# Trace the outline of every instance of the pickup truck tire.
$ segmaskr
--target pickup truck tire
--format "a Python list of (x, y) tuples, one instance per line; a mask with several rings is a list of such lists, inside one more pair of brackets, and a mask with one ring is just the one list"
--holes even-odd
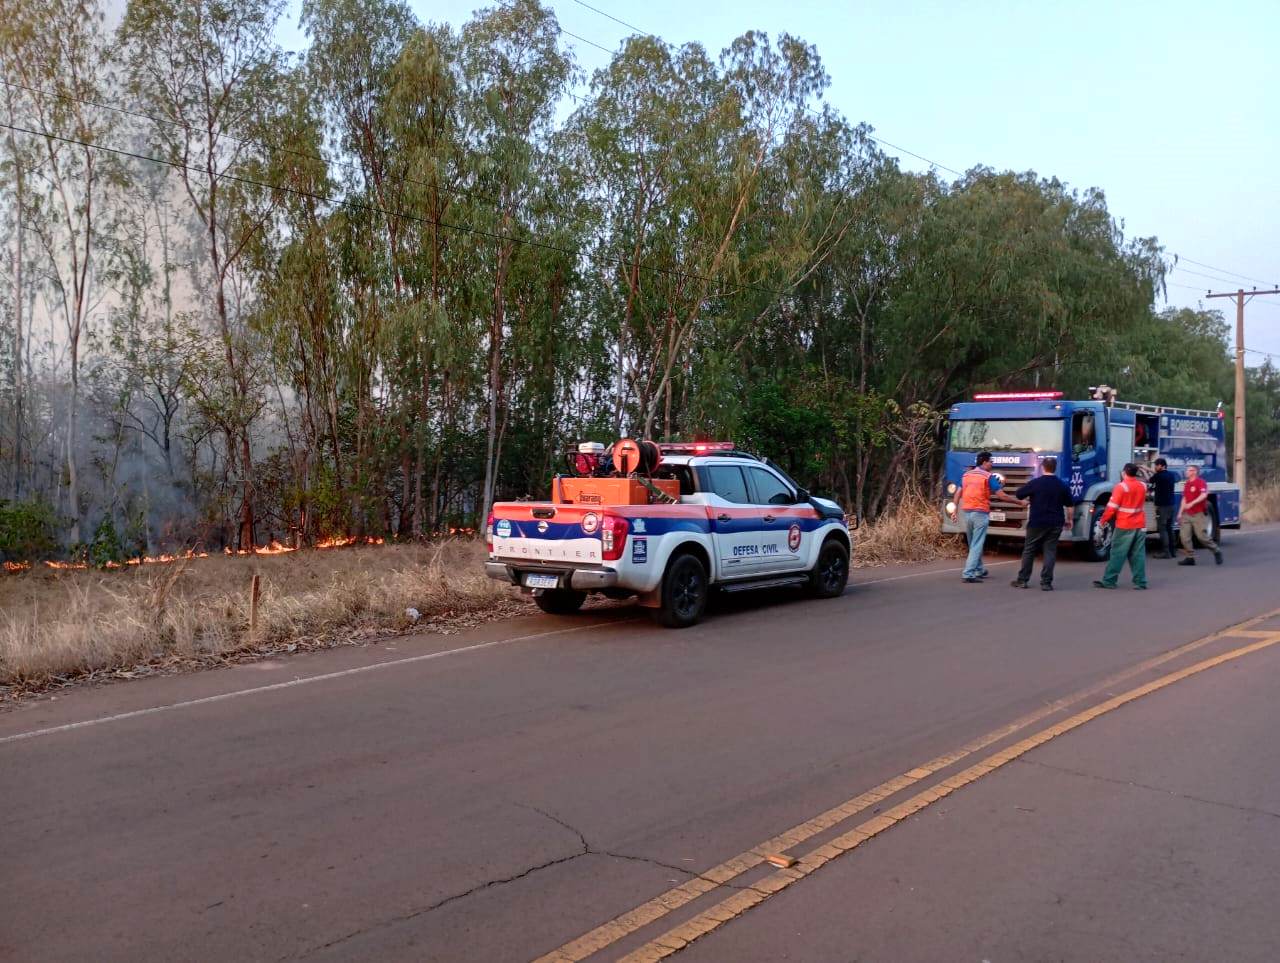
[(706, 606), (709, 588), (707, 573), (703, 564), (694, 554), (682, 553), (671, 559), (662, 580), (660, 605), (656, 612), (657, 620), (666, 627), (679, 628), (691, 626), (701, 618)]
[(849, 551), (837, 538), (830, 538), (821, 546), (815, 566), (810, 570), (808, 590), (811, 595), (820, 598), (832, 598), (842, 594), (847, 584), (849, 572)]
[(539, 594), (535, 595), (535, 602), (542, 611), (549, 614), (562, 615), (574, 614), (581, 608), (586, 598), (586, 593), (569, 589), (546, 589)]

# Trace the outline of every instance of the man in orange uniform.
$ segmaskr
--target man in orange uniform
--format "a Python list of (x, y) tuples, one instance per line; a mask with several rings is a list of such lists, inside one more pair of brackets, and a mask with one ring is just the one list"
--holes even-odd
[(1003, 491), (1001, 480), (991, 470), (992, 455), (985, 450), (977, 455), (975, 466), (966, 471), (962, 479), (959, 501), (959, 507), (964, 514), (966, 534), (969, 545), (969, 551), (962, 577), (964, 582), (974, 584), (986, 578), (989, 573), (982, 561), (990, 514), (991, 498), (1020, 506), (1025, 503)]
[(1148, 588), (1146, 573), (1146, 526), (1144, 505), (1147, 493), (1146, 486), (1137, 478), (1138, 470), (1135, 464), (1129, 463), (1124, 466), (1121, 480), (1114, 488), (1099, 524), (1104, 525), (1115, 518), (1115, 530), (1112, 537), (1109, 560), (1103, 578), (1093, 582), (1094, 586), (1106, 589), (1115, 589), (1125, 561), (1130, 563), (1135, 589), (1144, 590)]

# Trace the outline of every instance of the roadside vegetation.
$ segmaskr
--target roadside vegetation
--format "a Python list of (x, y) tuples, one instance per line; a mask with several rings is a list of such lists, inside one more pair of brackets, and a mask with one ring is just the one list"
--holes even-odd
[[(370, 640), (408, 630), (451, 631), (464, 625), (535, 610), (482, 573), (483, 544), (472, 540), (450, 540), (428, 545), (387, 545), (250, 557), (218, 556), (136, 566), (114, 571), (54, 569), (39, 564), (29, 571), (0, 577), (0, 692), (10, 695), (60, 684), (99, 678), (131, 678), (178, 669), (221, 665), (234, 660)], [(250, 631), (251, 580), (256, 573), (261, 581), (256, 635)]]
[(1247, 503), (1244, 515), (1245, 523), (1264, 524), (1262, 523), (1280, 522), (1280, 479), (1250, 486), (1247, 495)]
[[(426, 23), (402, 0), (309, 0), (301, 6), (306, 49), (293, 57), (274, 38), (286, 5), (269, 0), (51, 0), (13, 5), (0, 27), (0, 114), (8, 125), (0, 149), (0, 477), (0, 562), (53, 557), (103, 563), (139, 554), (372, 537), (407, 542), (479, 527), (490, 499), (544, 494), (568, 444), (633, 435), (727, 439), (775, 458), (801, 483), (873, 521), (936, 484), (938, 429), (948, 406), (979, 388), (1055, 387), (1075, 396), (1104, 381), (1132, 400), (1210, 408), (1231, 397), (1231, 372), (1217, 311), (1156, 309), (1174, 261), (1154, 237), (1127, 236), (1100, 188), (1067, 185), (1049, 173), (1000, 171), (977, 164), (954, 180), (903, 170), (858, 118), (839, 115), (823, 98), (831, 79), (816, 47), (801, 38), (743, 30), (722, 52), (632, 35), (602, 68), (585, 77), (550, 5), (533, 0), (492, 3), (462, 24)], [(1250, 371), (1250, 441), (1260, 455), (1277, 442), (1280, 376), (1267, 365)]]
[[(0, 698), (83, 681), (141, 677), (171, 671), (214, 666), (276, 654), (370, 641), (409, 631), (452, 631), (466, 625), (537, 611), (513, 589), (483, 575), (484, 543), (471, 539), (452, 539), (432, 544), (362, 546), (247, 556), (216, 555), (102, 569), (35, 566), (0, 576)], [(939, 535), (936, 512), (922, 500), (915, 500), (855, 532), (855, 567), (956, 557), (961, 553), (956, 537)], [(251, 581), (255, 573), (261, 578), (257, 633), (250, 632)]]

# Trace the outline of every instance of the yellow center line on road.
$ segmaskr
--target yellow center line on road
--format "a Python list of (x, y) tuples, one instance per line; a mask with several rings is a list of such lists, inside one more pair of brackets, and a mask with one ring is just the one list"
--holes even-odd
[[(695, 940), (711, 932), (835, 859), (955, 791), (989, 774), (1047, 742), (1120, 707), (1196, 674), (1280, 643), (1280, 631), (1265, 638), (1173, 672), (1103, 702), (1033, 734), (921, 792), (800, 857), (794, 866), (780, 870), (742, 890), (621, 958), (620, 963), (654, 963), (678, 952)], [(560, 959), (576, 959), (563, 953)]]
[[(1053, 701), (952, 751), (915, 767), (729, 859), (538, 958), (533, 963), (578, 963), (765, 862), (767, 856), (796, 846), (862, 812), (898, 792), (1066, 708), (1222, 638), (1248, 632), (1258, 624), (1280, 614), (1278, 608), (1203, 637), (1126, 668), (1086, 688)], [(724, 901), (729, 904), (754, 892), (746, 889)], [(796, 866), (780, 873), (795, 873)]]

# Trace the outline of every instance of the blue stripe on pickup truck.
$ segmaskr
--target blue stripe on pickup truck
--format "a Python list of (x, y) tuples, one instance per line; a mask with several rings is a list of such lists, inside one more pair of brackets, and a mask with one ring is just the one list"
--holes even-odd
[[(630, 534), (660, 536), (675, 532), (710, 533), (712, 519), (708, 519), (703, 510), (684, 516), (628, 516)], [(736, 510), (728, 522), (716, 521), (716, 532), (730, 534), (764, 530), (768, 526), (798, 524), (802, 532), (812, 532), (829, 523), (829, 519), (796, 515), (779, 515), (774, 523), (766, 523), (763, 519), (767, 511), (762, 509), (759, 514), (739, 514), (740, 510)], [(539, 520), (510, 520), (512, 537), (552, 540), (589, 537), (583, 530), (579, 522), (563, 523), (546, 521), (546, 531), (539, 532)]]

